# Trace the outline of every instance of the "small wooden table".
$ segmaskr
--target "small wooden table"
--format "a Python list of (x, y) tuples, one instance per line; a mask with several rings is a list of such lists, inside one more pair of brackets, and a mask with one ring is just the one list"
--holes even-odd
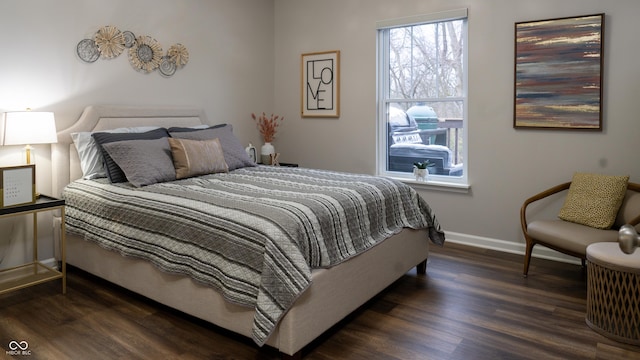
[(636, 250), (633, 254), (625, 254), (619, 247), (618, 242), (602, 242), (589, 245), (586, 250), (588, 277), (586, 322), (589, 327), (602, 335), (617, 341), (640, 346), (640, 250)]

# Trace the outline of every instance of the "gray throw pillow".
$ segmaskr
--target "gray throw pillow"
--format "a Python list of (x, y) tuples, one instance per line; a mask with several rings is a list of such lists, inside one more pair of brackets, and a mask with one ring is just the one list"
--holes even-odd
[(92, 133), (92, 137), (99, 146), (101, 150), (106, 171), (110, 182), (114, 183), (127, 181), (125, 174), (123, 172), (104, 149), (104, 144), (117, 141), (136, 140), (148, 140), (168, 137), (168, 131), (164, 128), (159, 128), (151, 131), (136, 133), (116, 133), (100, 132)]
[(176, 174), (171, 153), (171, 149), (167, 137), (151, 140), (133, 140), (119, 141), (102, 144), (105, 150), (124, 173), (128, 181), (134, 186), (139, 187), (167, 181), (171, 181), (176, 179)]
[(232, 126), (227, 123), (222, 125), (218, 125), (205, 129), (181, 128), (169, 128), (168, 130), (172, 138), (196, 140), (209, 140), (218, 139), (222, 148), (225, 162), (226, 162), (230, 171), (239, 168), (256, 166), (255, 162), (250, 159), (240, 141), (235, 136), (232, 131)]

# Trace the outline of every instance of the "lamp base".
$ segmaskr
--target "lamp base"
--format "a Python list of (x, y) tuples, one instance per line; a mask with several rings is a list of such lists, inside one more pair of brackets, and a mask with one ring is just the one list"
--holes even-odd
[(35, 159), (35, 154), (33, 153), (33, 149), (31, 145), (26, 145), (25, 147), (26, 159), (26, 163), (30, 165), (31, 164), (33, 164), (32, 159), (32, 158)]

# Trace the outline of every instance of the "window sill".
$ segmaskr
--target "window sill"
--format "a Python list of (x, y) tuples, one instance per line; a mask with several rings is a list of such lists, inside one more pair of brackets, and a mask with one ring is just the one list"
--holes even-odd
[(469, 193), (471, 189), (471, 185), (464, 183), (456, 183), (437, 181), (432, 180), (426, 181), (418, 181), (406, 178), (400, 177), (390, 177), (396, 180), (400, 181), (417, 189), (423, 189), (441, 191), (460, 193)]

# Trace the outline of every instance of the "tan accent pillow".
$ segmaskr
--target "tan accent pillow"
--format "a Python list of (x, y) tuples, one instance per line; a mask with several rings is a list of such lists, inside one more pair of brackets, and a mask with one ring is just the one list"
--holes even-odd
[(180, 179), (200, 175), (215, 173), (228, 172), (228, 167), (225, 161), (222, 148), (218, 139), (208, 140), (194, 140), (169, 138), (174, 165), (176, 173), (176, 179)]
[(575, 173), (572, 180), (565, 202), (559, 213), (558, 217), (563, 220), (589, 226), (600, 229), (609, 229), (614, 224), (616, 217), (626, 193), (629, 176), (615, 176), (585, 173)]

